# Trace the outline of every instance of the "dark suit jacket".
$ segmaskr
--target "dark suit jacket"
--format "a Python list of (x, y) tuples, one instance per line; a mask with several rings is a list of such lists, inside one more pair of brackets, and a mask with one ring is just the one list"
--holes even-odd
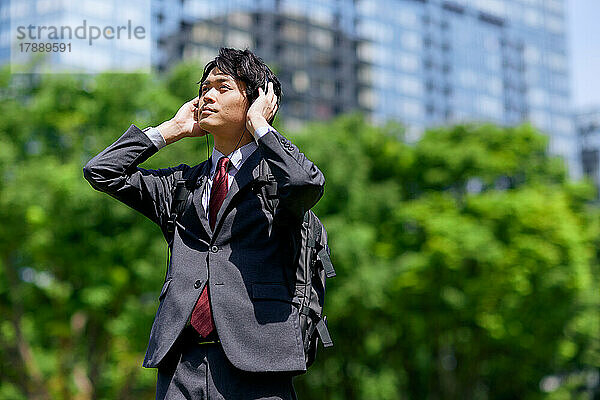
[[(320, 170), (286, 138), (277, 132), (269, 132), (258, 140), (258, 148), (241, 166), (218, 213), (214, 233), (210, 228), (200, 199), (209, 171), (209, 160), (191, 168), (183, 164), (173, 168), (148, 170), (136, 167), (158, 150), (148, 137), (133, 124), (118, 140), (87, 163), (83, 174), (95, 189), (105, 192), (142, 213), (159, 225), (165, 235), (175, 181), (192, 175), (195, 168), (201, 168), (198, 188), (193, 193), (193, 203), (181, 216), (175, 230), (171, 261), (159, 298), (160, 303), (154, 320), (143, 367), (157, 367), (182, 331), (203, 288), (208, 283), (213, 318), (224, 352), (233, 365), (245, 371), (281, 371), (300, 373), (306, 370), (299, 320), (298, 299), (295, 292), (295, 258), (298, 254), (297, 224), (301, 223), (304, 212), (313, 206), (323, 194), (324, 178)], [(255, 185), (261, 159), (266, 160), (277, 182), (279, 203), (273, 212), (265, 205)]]

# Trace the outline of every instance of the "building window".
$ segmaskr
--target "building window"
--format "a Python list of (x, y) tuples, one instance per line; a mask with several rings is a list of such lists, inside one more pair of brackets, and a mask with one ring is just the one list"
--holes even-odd
[(422, 41), (418, 34), (414, 32), (403, 32), (401, 36), (401, 43), (404, 48), (411, 50), (420, 50)]
[(253, 45), (252, 39), (249, 33), (235, 30), (231, 30), (227, 35), (226, 46), (236, 48), (243, 48), (247, 47), (251, 48)]
[(306, 41), (306, 30), (298, 24), (294, 22), (288, 21), (282, 28), (282, 34), (284, 38), (290, 41), (297, 42), (302, 42)]
[(399, 101), (399, 108), (406, 117), (413, 119), (420, 119), (424, 117), (424, 112), (422, 104), (415, 100), (404, 99)]
[(532, 8), (527, 8), (524, 13), (524, 22), (532, 27), (536, 28), (540, 26), (542, 22), (542, 17), (541, 15), (536, 9)]
[(563, 34), (565, 29), (563, 20), (559, 18), (551, 16), (546, 16), (545, 23), (546, 28), (550, 31), (557, 34)]
[(206, 43), (216, 45), (220, 45), (223, 41), (223, 34), (222, 30), (216, 28), (216, 27), (205, 24), (195, 25), (192, 29), (192, 35), (194, 42), (199, 43)]
[(389, 14), (393, 20), (403, 27), (418, 27), (419, 23), (419, 19), (417, 15), (413, 12), (407, 9), (402, 8), (398, 7), (393, 7), (392, 10), (389, 10)]
[(532, 111), (529, 118), (532, 124), (540, 129), (546, 129), (550, 124), (550, 116), (546, 113), (545, 112), (540, 110), (535, 110), (537, 111)]
[(330, 24), (333, 22), (334, 16), (332, 12), (329, 8), (325, 7), (317, 6), (313, 6), (310, 10), (310, 19), (320, 24)]
[(360, 37), (377, 41), (384, 42), (389, 42), (394, 36), (393, 31), (390, 27), (385, 25), (381, 23), (376, 23), (373, 21), (360, 21), (357, 26), (357, 32)]
[(251, 27), (252, 23), (252, 16), (246, 13), (241, 13), (237, 12), (239, 13), (231, 13), (228, 18), (229, 22), (230, 25), (242, 28), (248, 29)]
[(407, 53), (400, 53), (395, 58), (395, 65), (398, 69), (409, 72), (413, 72), (418, 70), (420, 66), (420, 62), (419, 59), (416, 55)]
[(552, 123), (553, 121), (553, 126), (555, 131), (565, 135), (574, 135), (575, 131), (574, 127), (573, 126), (573, 122), (570, 118), (564, 117), (554, 117)]
[(552, 11), (556, 13), (562, 14), (563, 12), (563, 5), (561, 1), (557, 0), (545, 0), (544, 3), (547, 9)]
[(373, 109), (377, 106), (376, 97), (372, 90), (368, 89), (362, 89), (359, 93), (358, 100), (359, 104), (363, 107), (369, 109)]
[(502, 102), (497, 99), (490, 96), (483, 95), (478, 97), (477, 102), (478, 111), (482, 114), (491, 118), (496, 119), (501, 119), (503, 111), (503, 106)]
[(360, 43), (357, 48), (357, 54), (359, 59), (365, 61), (374, 63), (377, 59), (377, 52), (375, 47), (373, 44), (364, 42), (366, 43)]
[(555, 71), (562, 72), (564, 72), (567, 68), (567, 61), (565, 56), (559, 53), (549, 53), (547, 56), (547, 63), (548, 67)]
[(363, 67), (358, 70), (358, 80), (360, 83), (371, 84), (373, 81), (373, 75), (372, 71), (370, 67)]
[(305, 71), (298, 71), (293, 74), (292, 79), (292, 86), (296, 92), (302, 93), (307, 91), (309, 89), (310, 85), (310, 79), (308, 75)]
[(284, 51), (283, 53), (283, 57), (286, 61), (288, 63), (291, 65), (296, 65), (294, 66), (302, 65), (304, 62), (303, 53), (297, 48), (289, 46), (287, 46)]
[(406, 94), (416, 96), (421, 96), (424, 91), (423, 86), (421, 81), (416, 78), (408, 76), (402, 76), (396, 77), (397, 83), (397, 90), (403, 94)]
[(479, 10), (492, 14), (499, 17), (505, 17), (505, 6), (504, 1), (500, 0), (476, 0), (475, 5)]
[(527, 99), (528, 103), (535, 107), (546, 107), (548, 104), (548, 92), (541, 88), (532, 88), (527, 95)]
[(333, 37), (331, 32), (320, 29), (314, 29), (309, 32), (309, 43), (313, 44), (317, 47), (322, 50), (330, 50), (333, 46)]

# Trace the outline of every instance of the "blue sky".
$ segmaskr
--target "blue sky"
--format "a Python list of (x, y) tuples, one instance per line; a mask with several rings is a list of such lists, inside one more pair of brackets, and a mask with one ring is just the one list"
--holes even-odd
[(594, 106), (600, 109), (600, 0), (566, 0), (567, 7), (568, 43), (570, 55), (570, 64), (572, 95), (572, 103), (576, 111), (584, 111)]

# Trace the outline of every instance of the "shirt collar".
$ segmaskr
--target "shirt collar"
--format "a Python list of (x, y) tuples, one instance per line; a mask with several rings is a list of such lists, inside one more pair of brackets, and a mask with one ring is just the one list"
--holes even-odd
[[(248, 159), (258, 147), (257, 143), (254, 141), (252, 141), (237, 149), (228, 155), (228, 157), (230, 160), (230, 165), (229, 169), (230, 173), (234, 171), (231, 170), (235, 167), (235, 171), (239, 170), (244, 161)], [(210, 175), (213, 176), (215, 172), (218, 160), (225, 155), (215, 148), (213, 150), (211, 157), (211, 166)]]

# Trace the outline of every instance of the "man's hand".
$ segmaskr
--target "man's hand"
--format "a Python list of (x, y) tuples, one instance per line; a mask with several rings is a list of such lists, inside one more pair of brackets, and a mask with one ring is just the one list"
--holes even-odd
[(166, 143), (169, 144), (174, 142), (184, 137), (198, 137), (205, 136), (208, 132), (200, 128), (197, 122), (198, 116), (198, 110), (199, 98), (197, 97), (182, 105), (175, 115), (172, 119), (164, 122), (160, 125), (157, 128), (164, 138)]
[(261, 87), (258, 89), (259, 93), (259, 97), (252, 103), (247, 112), (246, 125), (247, 129), (252, 133), (261, 126), (270, 126), (267, 121), (271, 119), (278, 109), (277, 101), (277, 97), (274, 92), (273, 83), (269, 81), (266, 94)]

